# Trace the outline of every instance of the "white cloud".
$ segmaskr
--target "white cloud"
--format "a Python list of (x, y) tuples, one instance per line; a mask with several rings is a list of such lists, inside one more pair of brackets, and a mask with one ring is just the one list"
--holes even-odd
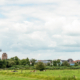
[[(66, 54), (74, 54), (74, 56), (76, 52), (77, 55), (79, 51), (80, 52), (79, 48), (80, 46), (80, 37), (79, 39), (80, 33), (80, 13), (79, 6), (80, 8), (79, 1), (75, 0), (38, 0), (17, 0), (2, 0), (4, 1), (0, 1), (0, 5), (1, 5), (0, 9), (1, 13), (4, 17), (5, 18), (0, 18), (0, 48), (2, 48), (2, 50), (8, 52), (11, 58), (11, 56), (15, 56), (17, 54), (19, 54), (20, 59), (21, 58), (26, 56), (39, 59), (44, 59), (44, 55), (45, 57), (45, 59), (50, 59), (51, 56), (51, 59), (62, 57), (62, 59), (65, 55)], [(68, 57), (70, 56), (66, 55), (65, 59), (70, 58)], [(70, 53), (68, 52), (73, 52), (75, 51), (75, 53)], [(64, 53), (60, 53), (59, 55), (59, 51)], [(56, 56), (53, 58), (54, 54)], [(14, 53), (14, 55), (12, 54)], [(43, 58), (42, 56), (43, 54)], [(72, 58), (74, 58), (73, 56)], [(76, 57), (75, 59), (77, 59)]]

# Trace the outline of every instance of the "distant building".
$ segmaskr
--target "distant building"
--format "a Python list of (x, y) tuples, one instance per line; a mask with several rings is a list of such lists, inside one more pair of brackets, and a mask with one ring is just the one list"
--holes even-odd
[(75, 63), (80, 63), (80, 60), (76, 60), (76, 61), (73, 62)]
[(68, 60), (60, 60), (61, 64), (62, 63), (66, 61)]
[(70, 63), (74, 61), (71, 59), (66, 60)]
[(68, 61), (68, 62), (71, 66), (75, 65), (74, 61), (71, 59), (66, 60)]
[(60, 60), (60, 62), (61, 64), (66, 61), (72, 66), (76, 64), (74, 63), (73, 59), (69, 59), (67, 60)]
[(34, 62), (37, 62), (35, 63), (39, 62), (43, 62), (44, 64), (51, 63), (51, 61), (45, 60), (39, 60)]
[(5, 59), (7, 59), (7, 55), (8, 54), (4, 53), (2, 55), (2, 60)]
[(61, 66), (63, 62), (68, 61), (66, 60), (60, 60), (60, 64)]

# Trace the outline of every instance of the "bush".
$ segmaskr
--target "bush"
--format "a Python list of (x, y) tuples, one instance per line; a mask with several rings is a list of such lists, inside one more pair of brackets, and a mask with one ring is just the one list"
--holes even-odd
[(50, 63), (47, 63), (47, 66), (50, 66)]
[(45, 69), (45, 66), (43, 62), (38, 62), (36, 66), (36, 69), (42, 71)]
[(78, 63), (75, 63), (75, 66), (78, 66)]

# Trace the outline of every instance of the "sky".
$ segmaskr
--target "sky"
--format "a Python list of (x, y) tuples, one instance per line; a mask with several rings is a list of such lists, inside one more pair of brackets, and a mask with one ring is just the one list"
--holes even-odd
[(0, 56), (2, 56), (2, 53), (5, 52), (8, 54), (8, 58), (15, 57), (13, 56), (17, 56), (21, 59), (26, 58), (28, 57), (30, 59), (34, 58), (38, 60), (43, 60), (52, 59), (50, 60), (59, 59), (66, 59), (64, 60), (71, 58), (74, 60), (80, 59), (80, 0), (0, 0), (0, 49), (2, 49), (2, 52), (0, 52)]

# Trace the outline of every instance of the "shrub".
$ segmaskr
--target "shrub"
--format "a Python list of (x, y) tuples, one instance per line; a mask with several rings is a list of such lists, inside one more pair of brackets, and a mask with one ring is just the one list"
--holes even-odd
[(78, 63), (75, 63), (75, 66), (78, 66)]
[(41, 71), (43, 71), (45, 68), (45, 66), (43, 62), (38, 62), (36, 66), (36, 70), (37, 69)]

